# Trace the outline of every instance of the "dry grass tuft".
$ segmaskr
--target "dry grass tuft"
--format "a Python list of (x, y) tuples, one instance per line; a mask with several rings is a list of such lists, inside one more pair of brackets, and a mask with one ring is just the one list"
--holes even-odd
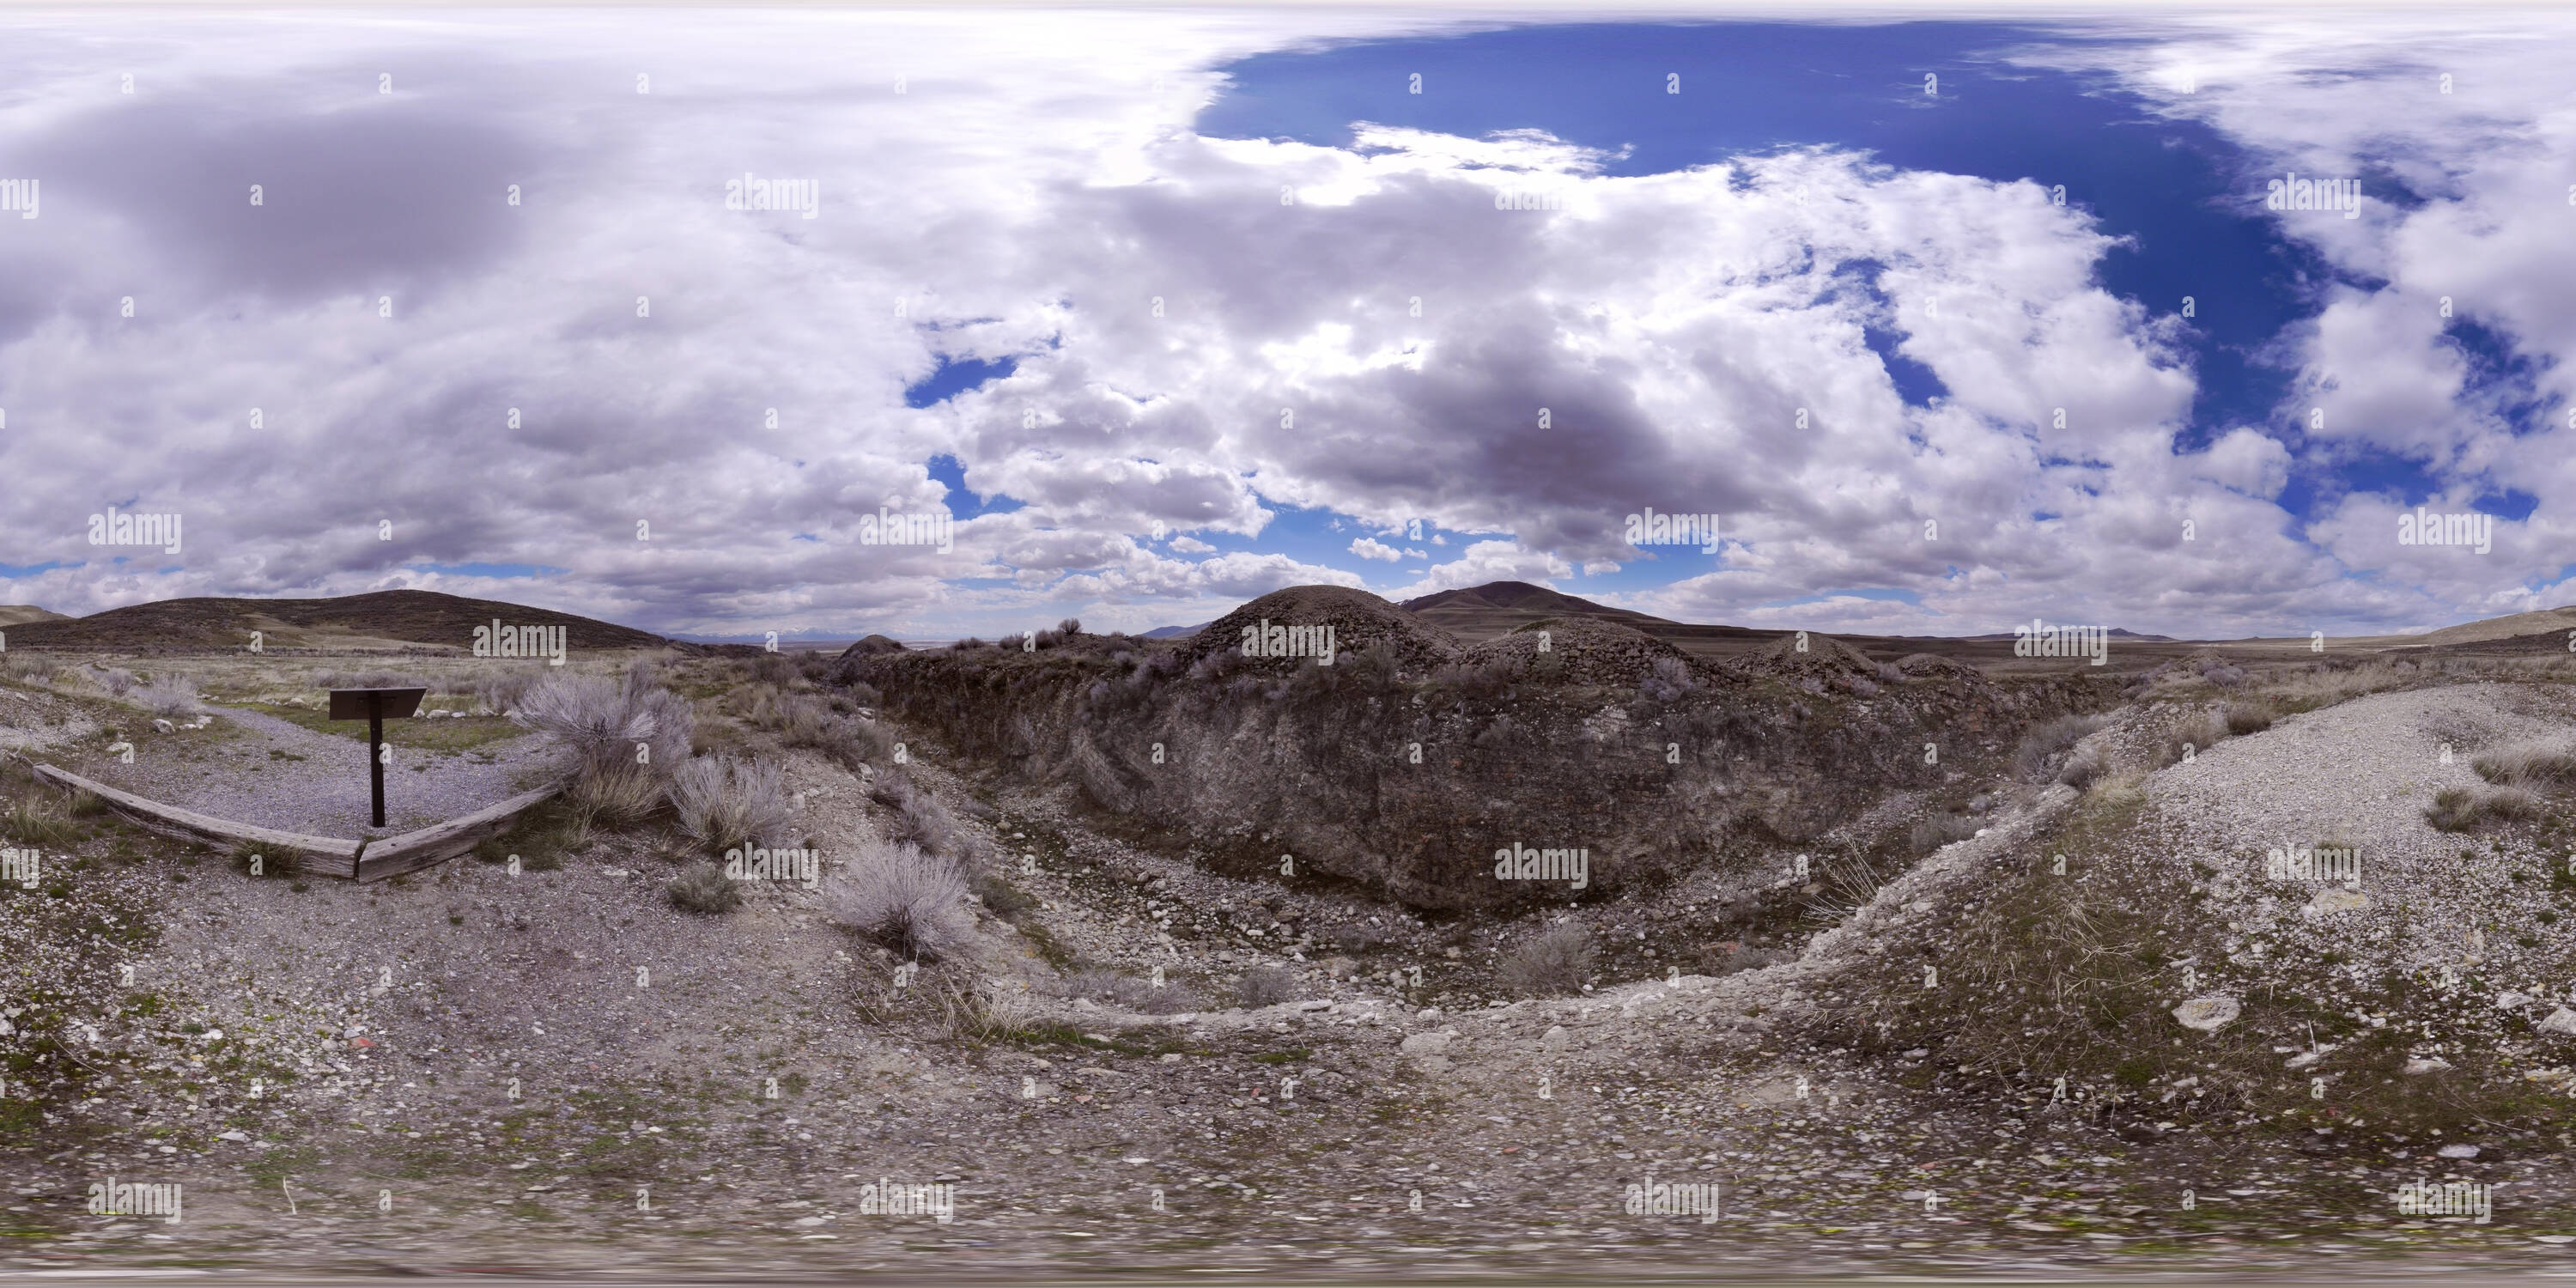
[(1531, 937), (1503, 957), (1498, 966), (1498, 981), (1513, 991), (1534, 994), (1573, 992), (1586, 982), (1598, 955), (1587, 929), (1570, 921)]

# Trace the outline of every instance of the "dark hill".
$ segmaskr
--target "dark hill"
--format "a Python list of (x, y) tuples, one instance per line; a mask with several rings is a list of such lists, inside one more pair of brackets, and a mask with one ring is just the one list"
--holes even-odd
[(240, 647), (247, 644), (253, 631), (261, 631), (264, 648), (375, 648), (424, 645), (471, 651), (474, 628), (497, 619), (509, 626), (564, 626), (568, 649), (648, 648), (666, 643), (661, 636), (558, 611), (421, 590), (403, 589), (323, 599), (182, 598), (113, 609), (86, 617), (42, 622), (11, 628), (12, 647), (117, 649), (138, 651)]

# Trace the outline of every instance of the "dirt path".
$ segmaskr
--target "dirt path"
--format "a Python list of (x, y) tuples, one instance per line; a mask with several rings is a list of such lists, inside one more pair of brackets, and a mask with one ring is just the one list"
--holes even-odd
[[(128, 766), (99, 746), (83, 745), (62, 767), (148, 798), (240, 822), (316, 835), (354, 837), (371, 834), (371, 793), (365, 740), (318, 732), (252, 709), (216, 707), (214, 727), (161, 733), (139, 712), (123, 725), (135, 747), (135, 762)], [(387, 832), (404, 831), (468, 814), (512, 796), (549, 769), (555, 759), (538, 738), (522, 736), (461, 752), (395, 747), (386, 768)]]

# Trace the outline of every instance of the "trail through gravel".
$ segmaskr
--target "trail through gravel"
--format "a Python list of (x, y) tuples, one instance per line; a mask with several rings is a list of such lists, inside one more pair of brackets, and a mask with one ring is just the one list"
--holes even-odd
[[(221, 723), (211, 729), (159, 733), (141, 716), (134, 764), (122, 764), (92, 738), (79, 755), (58, 757), (62, 767), (151, 799), (239, 822), (317, 835), (355, 837), (371, 834), (371, 793), (365, 741), (312, 731), (278, 717), (240, 708), (213, 708)], [(388, 833), (423, 827), (473, 812), (517, 794), (549, 767), (556, 753), (531, 734), (461, 752), (395, 747), (385, 773)]]

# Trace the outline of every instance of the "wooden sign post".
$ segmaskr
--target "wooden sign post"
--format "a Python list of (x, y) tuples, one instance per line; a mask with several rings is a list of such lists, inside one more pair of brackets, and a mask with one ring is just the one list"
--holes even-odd
[(426, 692), (425, 688), (338, 689), (330, 691), (329, 720), (367, 719), (370, 723), (368, 760), (370, 767), (373, 805), (372, 826), (382, 828), (386, 826), (383, 771), (385, 752), (382, 743), (383, 721), (388, 718), (408, 718), (415, 715)]

